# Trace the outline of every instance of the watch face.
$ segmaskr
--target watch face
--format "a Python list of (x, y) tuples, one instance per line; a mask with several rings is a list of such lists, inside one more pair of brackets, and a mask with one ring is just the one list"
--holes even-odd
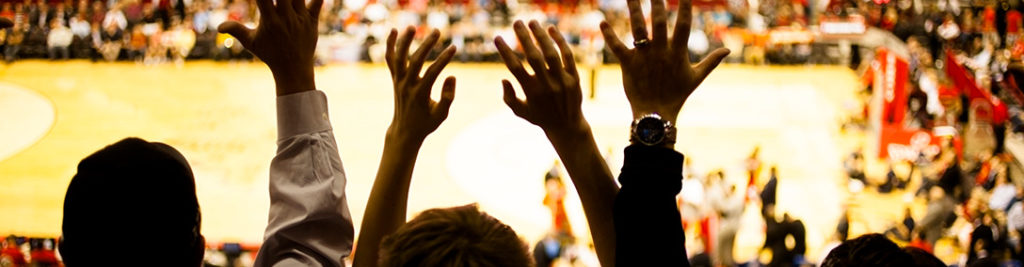
[(648, 145), (656, 145), (661, 143), (665, 137), (665, 126), (663, 122), (656, 118), (644, 118), (637, 123), (636, 130), (636, 138), (642, 143)]

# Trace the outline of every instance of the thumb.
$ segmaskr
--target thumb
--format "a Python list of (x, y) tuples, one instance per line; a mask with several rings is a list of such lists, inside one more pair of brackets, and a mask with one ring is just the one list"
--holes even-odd
[(725, 57), (729, 55), (731, 51), (725, 48), (719, 48), (714, 51), (705, 58), (705, 59), (698, 63), (694, 70), (696, 73), (699, 81), (701, 82), (723, 61)]
[(218, 28), (218, 32), (228, 34), (232, 36), (240, 42), (247, 49), (251, 47), (252, 37), (252, 30), (236, 21), (227, 21), (220, 24)]
[(526, 109), (525, 105), (522, 100), (519, 100), (516, 94), (513, 86), (510, 81), (506, 80), (502, 80), (503, 90), (503, 99), (506, 104), (513, 112), (516, 116), (520, 117), (529, 121), (526, 117), (527, 114), (525, 113)]
[(435, 111), (440, 113), (442, 117), (447, 118), (447, 115), (455, 96), (456, 78), (450, 76), (444, 81), (443, 85), (440, 99), (436, 107)]

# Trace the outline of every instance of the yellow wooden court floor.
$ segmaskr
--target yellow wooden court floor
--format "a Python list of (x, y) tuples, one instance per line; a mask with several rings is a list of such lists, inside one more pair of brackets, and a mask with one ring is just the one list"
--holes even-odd
[[(202, 233), (211, 241), (257, 243), (261, 241), (269, 204), (267, 185), (269, 163), (275, 152), (275, 99), (271, 73), (260, 63), (189, 62), (184, 65), (145, 66), (128, 63), (21, 61), (0, 68), (0, 235), (59, 236), (63, 194), (79, 160), (108, 144), (130, 136), (168, 143), (182, 152), (193, 166), (203, 215)], [(840, 161), (861, 140), (841, 133), (839, 121), (847, 113), (858, 89), (855, 72), (841, 67), (777, 67), (725, 65), (713, 73), (689, 101), (680, 117), (677, 149), (689, 156), (698, 170), (724, 168), (729, 180), (742, 186), (745, 181), (742, 162), (754, 146), (761, 145), (764, 163), (779, 165), (780, 177), (778, 202), (780, 209), (806, 222), (810, 259), (817, 259), (833, 232), (843, 206), (849, 199)], [(426, 140), (416, 165), (409, 201), (410, 216), (425, 209), (474, 203), (513, 227), (527, 242), (537, 242), (549, 227), (550, 216), (543, 205), (543, 177), (557, 157), (539, 129), (515, 117), (502, 103), (500, 80), (512, 76), (499, 64), (453, 64), (442, 74), (458, 76), (457, 95), (448, 120)], [(393, 104), (390, 78), (384, 65), (349, 65), (318, 67), (316, 85), (328, 95), (332, 120), (348, 180), (347, 194), (352, 214), (358, 228), (376, 171)], [(603, 150), (611, 151), (613, 173), (618, 171), (631, 117), (621, 86), (620, 72), (614, 65), (596, 69), (596, 98), (584, 102), (584, 110)], [(855, 232), (881, 231), (902, 215), (903, 201), (897, 197), (877, 196), (862, 213), (865, 223), (852, 226)], [(763, 239), (763, 225), (753, 204), (748, 209), (737, 242), (737, 259), (753, 258)], [(573, 195), (566, 204), (577, 236), (589, 237), (579, 200)], [(589, 72), (583, 72), (583, 90), (590, 90)]]

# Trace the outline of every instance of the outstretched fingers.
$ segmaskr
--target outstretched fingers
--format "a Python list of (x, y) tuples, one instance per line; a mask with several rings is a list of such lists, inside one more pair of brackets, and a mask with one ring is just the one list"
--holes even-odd
[(644, 17), (640, 0), (627, 0), (627, 6), (629, 11), (630, 21), (634, 38), (634, 40), (642, 40), (650, 38), (647, 30), (645, 17)]
[(546, 71), (547, 67), (545, 65), (544, 58), (534, 42), (530, 32), (522, 21), (517, 21), (514, 25), (514, 29), (526, 56), (528, 62), (534, 70), (534, 74), (541, 80), (546, 80)]
[(450, 46), (442, 52), (438, 58), (427, 70), (420, 82), (422, 86), (418, 90), (418, 97), (429, 97), (430, 89), (445, 67), (449, 64), (455, 53), (456, 49), (454, 46)]
[(652, 37), (651, 43), (657, 47), (665, 47), (668, 43), (668, 30), (667, 26), (668, 16), (665, 0), (651, 0)]
[(407, 64), (408, 64), (407, 59), (409, 52), (410, 47), (414, 37), (415, 30), (411, 25), (403, 32), (397, 40), (397, 45), (395, 50), (394, 65), (394, 73), (396, 77), (402, 77), (406, 74)]
[(696, 75), (697, 80), (696, 84), (700, 84), (724, 59), (724, 58), (730, 54), (730, 50), (725, 48), (720, 48), (715, 50), (708, 56), (694, 67), (694, 71)]
[(606, 22), (602, 22), (600, 25), (601, 30), (605, 40), (606, 45), (611, 52), (617, 56), (620, 61), (624, 61), (624, 57), (628, 55), (629, 50), (619, 38), (615, 32), (611, 25)]
[(440, 32), (435, 29), (421, 44), (417, 51), (410, 57), (410, 61), (408, 66), (407, 75), (411, 75), (415, 76), (419, 75), (426, 58), (438, 41), (440, 36)]
[(252, 49), (252, 39), (253, 31), (247, 27), (235, 21), (227, 21), (222, 23), (218, 27), (218, 32), (222, 33), (226, 33), (230, 35), (237, 40), (247, 49)]
[(443, 120), (447, 118), (452, 103), (455, 97), (456, 90), (456, 78), (452, 76), (448, 76), (445, 81), (442, 88), (441, 97), (434, 108), (433, 112)]
[(558, 46), (562, 56), (562, 62), (565, 68), (565, 71), (574, 77), (578, 77), (578, 73), (574, 56), (573, 52), (571, 48), (562, 35), (558, 32), (556, 28), (552, 26), (548, 28), (548, 32), (553, 38), (555, 42)]
[(522, 64), (521, 60), (515, 54), (502, 37), (499, 36), (494, 39), (499, 53), (506, 66), (517, 80), (519, 83), (525, 83), (530, 76)]
[(513, 86), (510, 81), (506, 80), (502, 80), (503, 90), (503, 99), (505, 103), (513, 112), (517, 116), (526, 119), (526, 104), (516, 96), (515, 90)]
[(395, 50), (396, 40), (398, 33), (396, 29), (392, 29), (388, 36), (386, 43), (386, 47), (385, 60), (386, 62), (393, 80), (397, 81), (396, 70), (396, 65), (398, 65), (394, 62), (395, 56)]
[[(563, 65), (558, 51), (555, 46), (551, 36), (543, 28), (537, 21), (531, 21), (529, 26), (538, 43), (539, 44), (545, 61), (548, 67), (549, 74), (554, 77), (561, 77), (556, 75), (561, 73)], [(556, 33), (556, 35), (560, 35), (560, 33)]]
[(678, 51), (686, 52), (688, 48), (688, 42), (692, 20), (692, 6), (691, 0), (679, 0), (679, 4), (676, 24), (672, 38), (672, 48)]

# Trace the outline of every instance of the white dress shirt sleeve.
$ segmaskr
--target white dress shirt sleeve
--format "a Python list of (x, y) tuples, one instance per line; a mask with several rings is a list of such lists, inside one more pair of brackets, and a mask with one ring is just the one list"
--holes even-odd
[(278, 151), (271, 164), (269, 189), (271, 203), (264, 241), (254, 266), (344, 266), (342, 259), (351, 253), (354, 231), (345, 193), (346, 180), (337, 146), (328, 117), (326, 95), (319, 90), (277, 97), (278, 134)]

